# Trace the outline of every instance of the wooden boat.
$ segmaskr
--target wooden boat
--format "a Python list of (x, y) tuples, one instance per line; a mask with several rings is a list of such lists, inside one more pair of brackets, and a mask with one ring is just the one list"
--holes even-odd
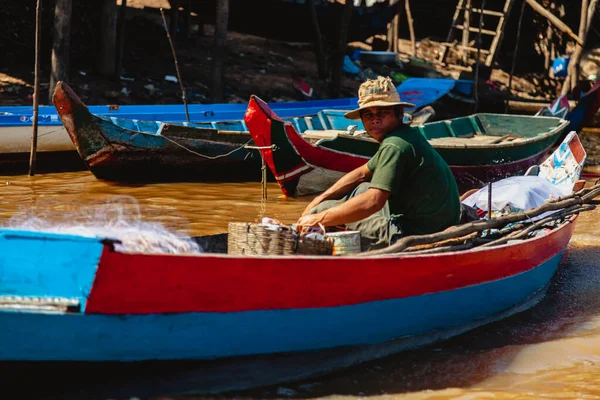
[(154, 121), (143, 121), (103, 117), (92, 114), (66, 83), (59, 82), (53, 95), (53, 102), (65, 127), (81, 158), (94, 175), (101, 179), (129, 181), (210, 180), (223, 180), (234, 181), (261, 178), (261, 157), (257, 150), (245, 147), (253, 143), (250, 136), (224, 132), (213, 129), (193, 128)]
[[(462, 191), (481, 186), (487, 182), (522, 173), (530, 166), (538, 163), (547, 153), (562, 135), (569, 122), (561, 118), (495, 114), (475, 114), (471, 116), (429, 123), (411, 128), (419, 130), (448, 163)], [(292, 124), (284, 121), (257, 96), (252, 96), (245, 117), (245, 122), (257, 146), (275, 146), (275, 150), (267, 149), (261, 150), (266, 162), (285, 194), (290, 196), (316, 193), (324, 190), (344, 174), (365, 163), (377, 150), (379, 144), (371, 138), (347, 135), (340, 131), (327, 132), (319, 131), (306, 131), (301, 137)]]
[[(215, 393), (309, 378), (380, 357), (442, 340), (533, 307), (543, 296), (574, 230), (574, 216), (545, 234), (499, 246), (436, 254), (404, 254), (348, 256), (235, 256), (210, 252), (209, 241), (222, 247), (227, 239), (222, 236), (198, 238), (206, 252), (180, 255), (127, 253), (117, 249), (113, 239), (0, 228), (0, 259), (4, 284), (0, 287), (0, 361), (26, 361), (64, 376), (64, 365), (72, 365), (78, 373), (108, 362), (99, 390), (113, 390), (119, 394), (140, 396), (142, 392), (126, 393), (132, 386), (126, 374), (138, 368), (154, 371), (155, 376), (147, 378), (145, 390), (152, 388), (154, 396), (178, 393)], [(114, 367), (120, 374), (115, 380), (106, 378)], [(61, 379), (77, 390), (80, 382)], [(108, 392), (102, 398), (114, 398), (115, 392)], [(162, 370), (155, 366), (160, 362), (168, 363)], [(184, 370), (177, 362), (189, 361)]]

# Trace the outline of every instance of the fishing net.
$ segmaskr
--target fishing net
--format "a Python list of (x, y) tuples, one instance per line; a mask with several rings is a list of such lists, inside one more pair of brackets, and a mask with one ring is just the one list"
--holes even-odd
[(32, 211), (19, 216), (12, 217), (8, 222), (9, 227), (19, 229), (53, 233), (76, 235), (88, 237), (107, 238), (116, 240), (115, 249), (127, 253), (162, 253), (177, 254), (202, 252), (201, 248), (192, 238), (176, 234), (159, 223), (143, 221), (136, 199), (120, 197), (107, 202), (95, 204), (86, 204), (84, 208), (60, 215), (49, 212), (36, 214)]

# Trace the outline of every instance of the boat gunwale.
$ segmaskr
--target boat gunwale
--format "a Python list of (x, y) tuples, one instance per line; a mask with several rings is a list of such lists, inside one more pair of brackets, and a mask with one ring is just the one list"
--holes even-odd
[[(555, 118), (560, 120), (561, 122), (551, 130), (537, 135), (533, 137), (525, 138), (520, 138), (511, 142), (492, 144), (479, 144), (475, 143), (455, 144), (451, 144), (435, 143), (431, 141), (433, 139), (425, 139), (430, 143), (433, 148), (440, 149), (498, 149), (502, 148), (518, 147), (547, 139), (549, 137), (559, 134), (569, 125), (570, 121), (554, 117), (535, 117), (538, 118)], [(330, 132), (333, 131), (336, 135), (329, 138), (323, 138), (318, 140), (314, 145), (319, 145), (322, 140), (328, 141), (334, 139), (339, 136), (345, 139), (350, 139), (374, 143), (378, 143), (377, 141), (369, 137), (365, 137), (350, 135), (341, 130), (335, 130), (331, 129)], [(318, 134), (318, 130), (311, 130), (310, 134), (314, 133)], [(415, 127), (421, 127), (426, 125), (418, 125)], [(492, 135), (484, 135), (490, 137), (495, 137)], [(482, 114), (473, 114), (477, 116)], [(494, 114), (497, 115), (505, 115), (503, 114)], [(496, 136), (499, 138), (502, 136)], [(468, 140), (470, 138), (464, 138)], [(298, 135), (303, 136), (303, 134)], [(451, 138), (455, 137), (447, 137)]]
[(324, 260), (328, 261), (337, 260), (345, 261), (354, 260), (392, 259), (413, 258), (426, 258), (455, 257), (464, 254), (481, 253), (506, 248), (514, 248), (540, 241), (546, 240), (562, 231), (570, 224), (575, 223), (578, 215), (576, 213), (561, 224), (561, 225), (547, 234), (542, 236), (531, 237), (516, 243), (507, 243), (491, 247), (483, 247), (479, 246), (468, 249), (436, 253), (420, 254), (411, 254), (410, 252), (370, 255), (366, 252), (336, 256), (310, 255), (297, 254), (293, 255), (233, 255), (225, 253), (210, 253), (206, 252), (198, 253), (181, 253), (177, 254), (165, 253), (152, 253), (124, 252), (114, 249), (112, 243), (119, 240), (106, 236), (93, 237), (66, 233), (35, 231), (31, 231), (15, 228), (0, 228), (0, 237), (3, 237), (5, 231), (11, 232), (13, 236), (24, 235), (29, 239), (33, 233), (43, 235), (52, 234), (54, 239), (59, 240), (63, 234), (66, 239), (75, 240), (80, 237), (86, 240), (95, 240), (104, 241), (104, 247), (110, 247), (109, 251), (113, 253), (117, 253), (129, 256), (152, 256), (169, 257), (214, 258), (222, 258), (248, 260), (249, 259), (279, 259), (283, 260), (288, 259)]

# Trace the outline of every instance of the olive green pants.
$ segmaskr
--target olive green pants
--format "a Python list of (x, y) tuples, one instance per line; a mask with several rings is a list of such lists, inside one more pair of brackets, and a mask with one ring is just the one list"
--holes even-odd
[[(400, 226), (391, 219), (388, 202), (386, 202), (383, 208), (370, 216), (358, 221), (345, 224), (348, 230), (359, 231), (361, 236), (361, 251), (367, 251), (382, 248), (391, 245), (402, 236), (402, 230)], [(364, 182), (343, 198), (338, 200), (326, 200), (316, 206), (309, 211), (309, 215), (321, 212), (343, 203), (349, 199), (368, 190), (370, 183)]]

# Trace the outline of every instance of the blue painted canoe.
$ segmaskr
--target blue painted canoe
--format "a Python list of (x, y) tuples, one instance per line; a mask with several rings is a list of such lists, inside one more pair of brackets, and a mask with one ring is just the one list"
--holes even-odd
[(0, 228), (0, 322), (0, 361), (123, 362), (194, 360), (198, 375), (184, 379), (184, 392), (214, 392), (252, 387), (311, 377), (379, 357), (442, 340), (532, 307), (543, 295), (573, 233), (575, 216), (533, 237), (497, 246), (435, 254), (412, 254), (324, 256), (237, 256), (210, 252), (209, 237), (198, 238), (206, 252), (182, 254), (143, 254), (125, 251), (112, 238), (88, 237)]

